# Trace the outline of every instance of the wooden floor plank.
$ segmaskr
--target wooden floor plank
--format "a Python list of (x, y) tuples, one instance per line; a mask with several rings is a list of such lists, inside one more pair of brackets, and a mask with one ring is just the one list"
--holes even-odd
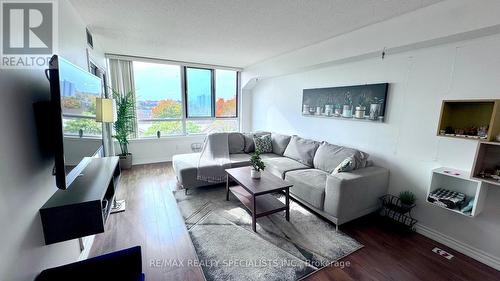
[[(172, 193), (178, 186), (171, 163), (160, 163), (134, 166), (131, 170), (123, 171), (117, 198), (127, 200), (127, 208), (125, 212), (111, 215), (105, 227), (105, 232), (96, 236), (89, 256), (94, 256), (141, 244), (143, 253), (143, 267), (147, 280), (174, 280), (204, 281), (202, 269), (198, 266), (150, 266), (153, 261), (183, 260), (185, 265), (188, 260), (196, 260), (196, 253)], [(445, 246), (418, 234), (405, 235), (394, 231), (375, 216), (370, 216), (342, 225), (340, 229), (366, 246), (341, 260), (344, 264), (349, 262), (349, 266), (342, 268), (333, 266), (327, 267), (303, 279), (308, 281), (331, 280), (340, 281), (363, 280), (431, 281), (442, 280), (500, 280), (500, 272), (452, 250)], [(455, 258), (450, 261), (431, 252), (435, 246), (454, 254)]]

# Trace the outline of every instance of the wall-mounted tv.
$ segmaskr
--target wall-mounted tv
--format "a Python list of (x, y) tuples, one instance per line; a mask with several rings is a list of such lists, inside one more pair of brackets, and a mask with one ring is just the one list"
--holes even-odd
[[(61, 189), (67, 189), (71, 183), (82, 171), (88, 163), (90, 157), (95, 156), (102, 148), (101, 124), (95, 122), (96, 98), (102, 97), (102, 83), (100, 78), (72, 64), (59, 56), (55, 55), (50, 60), (49, 74), (51, 97), (50, 105), (52, 132), (51, 141), (55, 159), (55, 174), (57, 187)], [(90, 127), (92, 132), (88, 133)]]

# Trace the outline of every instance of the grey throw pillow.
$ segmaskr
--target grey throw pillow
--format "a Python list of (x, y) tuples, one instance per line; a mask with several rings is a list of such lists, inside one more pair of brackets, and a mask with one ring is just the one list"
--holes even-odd
[(228, 139), (229, 153), (232, 154), (240, 153), (244, 153), (245, 144), (245, 140), (242, 133), (229, 133), (228, 135)]
[(286, 148), (290, 141), (291, 137), (289, 136), (276, 133), (271, 133), (272, 147), (272, 152), (279, 155), (283, 155), (284, 152)]
[(313, 159), (316, 152), (320, 144), (319, 142), (302, 138), (297, 136), (292, 136), (290, 141), (283, 155), (289, 158), (293, 159), (306, 165), (311, 167), (313, 164)]
[(267, 134), (268, 135), (258, 136), (254, 136), (255, 150), (256, 151), (257, 151), (260, 153), (271, 153), (273, 150), (271, 138), (271, 135)]
[(349, 157), (352, 157), (355, 165), (354, 168), (355, 169), (363, 168), (367, 166), (368, 154), (358, 150), (346, 147), (339, 146), (323, 142), (319, 147), (314, 157), (314, 168), (322, 170), (331, 173), (346, 159)]

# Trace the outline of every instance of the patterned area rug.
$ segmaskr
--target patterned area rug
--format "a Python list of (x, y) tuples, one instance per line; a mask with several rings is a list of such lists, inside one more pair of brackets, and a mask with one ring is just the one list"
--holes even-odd
[[(284, 219), (284, 212), (277, 213), (257, 219), (257, 233), (252, 231), (251, 216), (240, 202), (231, 194), (230, 201), (225, 201), (225, 188), (220, 186), (191, 189), (189, 194), (185, 195), (183, 190), (174, 192), (181, 213), (185, 221), (207, 280), (297, 280), (354, 252), (363, 247), (360, 243), (345, 234), (336, 230), (334, 225), (318, 217), (291, 199), (290, 205), (290, 223)], [(279, 199), (284, 201), (284, 196), (275, 195)]]

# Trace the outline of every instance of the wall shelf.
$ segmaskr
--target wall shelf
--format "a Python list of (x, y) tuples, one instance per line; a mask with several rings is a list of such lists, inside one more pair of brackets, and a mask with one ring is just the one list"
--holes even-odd
[(40, 210), (40, 214), (42, 223), (45, 241), (47, 245), (59, 242), (104, 232), (104, 227), (110, 212), (120, 176), (119, 157), (113, 156), (114, 157), (92, 158), (88, 158), (89, 163), (82, 172), (71, 184), (67, 190), (58, 190), (44, 205)]
[[(482, 181), (470, 178), (470, 173), (465, 171), (443, 167), (432, 170), (431, 184), (427, 193), (426, 201), (430, 204), (455, 213), (469, 217), (475, 217), (483, 210), (487, 193), (486, 187), (484, 186)], [(467, 200), (474, 200), (473, 208), (470, 214), (461, 212), (459, 209), (452, 209), (444, 207), (428, 201), (430, 193), (440, 188), (464, 193), (467, 197)]]
[(495, 175), (500, 169), (500, 142), (480, 142), (478, 145), (475, 159), (471, 174), (473, 179), (479, 180), (486, 183), (500, 186), (500, 180), (494, 178), (490, 175)]
[[(482, 100), (444, 100), (442, 104), (440, 119), (438, 126), (437, 132), (437, 136), (458, 138), (474, 140), (483, 140), (492, 141), (500, 132), (500, 100), (490, 99), (486, 99)], [(478, 128), (484, 126), (488, 126), (487, 135), (480, 137), (477, 135), (472, 135), (463, 130), (473, 127)]]

